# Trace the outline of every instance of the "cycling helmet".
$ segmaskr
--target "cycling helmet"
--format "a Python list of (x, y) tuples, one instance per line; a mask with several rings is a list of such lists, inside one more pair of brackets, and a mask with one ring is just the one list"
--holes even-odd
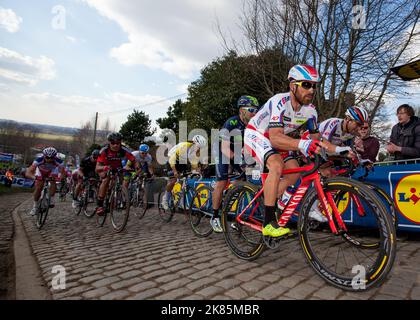
[(363, 124), (369, 121), (369, 116), (367, 112), (364, 108), (355, 106), (351, 106), (353, 107), (349, 107), (345, 113), (346, 116), (355, 121)]
[(92, 151), (91, 156), (94, 158), (98, 158), (100, 154), (100, 151), (96, 149)]
[(113, 133), (108, 134), (107, 139), (109, 142), (114, 141), (120, 141), (122, 140), (122, 136), (121, 134), (117, 132), (113, 132)]
[(144, 152), (148, 152), (149, 150), (149, 146), (145, 144), (143, 144), (139, 146), (139, 151)]
[(259, 104), (258, 100), (254, 97), (247, 95), (243, 96), (242, 96), (238, 99), (237, 106), (238, 108), (245, 107), (254, 107), (259, 108)]
[(44, 156), (48, 158), (52, 158), (56, 156), (57, 156), (57, 150), (55, 148), (51, 147), (48, 147), (44, 149), (42, 153), (43, 153)]
[(195, 135), (192, 140), (192, 142), (200, 147), (202, 147), (206, 145), (207, 143), (206, 139), (202, 136), (200, 135)]
[(313, 67), (308, 65), (300, 64), (293, 66), (290, 70), (288, 76), (288, 80), (291, 81), (303, 81), (320, 82), (321, 80), (317, 70)]

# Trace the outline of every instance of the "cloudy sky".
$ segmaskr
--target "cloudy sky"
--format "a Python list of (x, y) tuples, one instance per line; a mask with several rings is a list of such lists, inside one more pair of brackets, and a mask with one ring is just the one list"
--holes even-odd
[[(223, 53), (216, 25), (218, 20), (224, 32), (237, 40), (242, 36), (239, 26), (239, 16), (242, 9), (242, 0), (215, 0), (209, 1), (187, 0), (65, 0), (58, 2), (54, 0), (33, 1), (21, 0), (0, 0), (0, 118), (36, 123), (41, 123), (71, 127), (78, 127), (99, 112), (100, 123), (109, 118), (114, 129), (118, 129), (135, 107), (146, 112), (154, 120), (165, 115), (168, 107), (178, 98), (185, 98), (187, 85), (197, 79), (201, 68)], [(403, 100), (397, 96), (387, 101), (390, 111), (401, 103), (412, 102), (412, 98)], [(415, 104), (420, 105), (420, 91), (418, 87), (407, 87), (407, 92), (416, 92)]]
[(226, 32), (239, 36), (238, 19), (242, 0), (215, 0), (211, 1), (179, 0), (174, 1), (154, 0), (123, 1), (119, 0), (75, 0), (53, 1), (1, 0), (0, 5), (0, 118), (73, 127), (78, 127), (99, 112), (102, 120), (109, 118), (117, 130), (135, 106), (149, 114), (153, 120), (165, 115), (168, 107), (175, 101), (172, 97), (184, 98), (188, 84), (198, 78), (200, 69), (216, 57), (223, 54), (216, 26), (218, 20)]

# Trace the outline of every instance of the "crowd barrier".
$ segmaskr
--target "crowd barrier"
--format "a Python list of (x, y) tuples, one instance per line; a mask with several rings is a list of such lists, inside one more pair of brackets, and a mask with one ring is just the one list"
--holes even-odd
[[(14, 177), (12, 184), (12, 187), (17, 187), (32, 188), (34, 185), (34, 180), (22, 178)], [(0, 184), (5, 184), (6, 180), (6, 179), (5, 175), (1, 175), (0, 178)]]

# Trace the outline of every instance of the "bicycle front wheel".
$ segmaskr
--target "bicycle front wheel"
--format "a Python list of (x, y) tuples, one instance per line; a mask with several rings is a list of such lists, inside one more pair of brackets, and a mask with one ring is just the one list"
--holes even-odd
[(38, 207), (38, 211), (36, 219), (36, 225), (39, 230), (43, 227), (46, 221), (48, 214), (50, 206), (50, 197), (48, 194), (48, 190), (47, 192), (43, 192), (43, 194), (39, 203)]
[(175, 209), (172, 194), (167, 201), (167, 206), (162, 203), (164, 195), (166, 191), (159, 193), (158, 200), (158, 208), (159, 214), (162, 220), (166, 222), (170, 222), (172, 219), (175, 212)]
[(197, 236), (202, 237), (206, 237), (210, 235), (213, 231), (210, 221), (213, 216), (212, 199), (212, 190), (209, 186), (203, 185), (196, 190), (192, 198), (189, 208), (188, 215), (189, 221), (193, 231)]
[[(314, 204), (318, 199), (318, 194), (315, 188), (311, 189), (306, 195), (301, 207), (298, 226), (300, 242), (307, 261), (317, 274), (327, 282), (341, 289), (352, 291), (362, 291), (367, 290), (383, 282), (391, 269), (395, 258), (396, 250), (396, 241), (394, 225), (383, 204), (376, 194), (367, 187), (346, 178), (337, 177), (326, 181), (323, 185), (324, 192), (330, 200), (328, 207), (336, 209), (340, 217), (333, 215), (338, 234), (334, 234), (328, 223), (320, 224), (310, 217)], [(345, 219), (339, 209), (346, 207), (356, 198), (360, 209), (360, 205), (366, 214), (366, 219), (356, 224), (352, 219)], [(348, 201), (345, 207), (341, 201)]]
[(264, 201), (262, 195), (259, 197), (248, 207), (251, 202), (256, 196), (259, 190), (258, 186), (245, 182), (238, 182), (227, 194), (223, 200), (224, 204), (222, 214), (222, 225), (226, 242), (233, 253), (238, 257), (244, 260), (253, 260), (259, 257), (263, 251), (265, 247), (261, 230), (264, 214)]
[(148, 208), (147, 209), (148, 204), (144, 201), (145, 194), (143, 188), (139, 188), (134, 192), (133, 199), (133, 203), (137, 204), (133, 206), (132, 210), (135, 216), (139, 219), (143, 218)]
[(91, 186), (88, 187), (88, 192), (85, 193), (83, 200), (83, 209), (84, 215), (88, 218), (92, 218), (95, 214), (95, 205), (97, 198), (97, 193), (96, 189)]
[(113, 228), (116, 233), (123, 231), (127, 224), (129, 216), (130, 208), (130, 203), (128, 193), (128, 191), (123, 188), (115, 188), (113, 192), (114, 195), (110, 204), (110, 213), (111, 221)]

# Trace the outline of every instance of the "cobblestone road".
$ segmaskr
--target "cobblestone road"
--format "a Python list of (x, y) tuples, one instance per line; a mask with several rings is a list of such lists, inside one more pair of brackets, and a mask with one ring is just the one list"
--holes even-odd
[[(114, 234), (109, 224), (99, 229), (94, 219), (90, 220), (82, 216), (77, 217), (72, 214), (69, 202), (59, 203), (48, 218), (44, 229), (38, 231), (34, 225), (33, 218), (26, 214), (31, 205), (30, 198), (18, 210), (45, 280), (54, 299), (362, 299), (420, 299), (420, 242), (416, 240), (399, 240), (397, 257), (391, 275), (382, 286), (363, 293), (350, 293), (332, 287), (319, 278), (306, 263), (297, 240), (291, 240), (275, 251), (266, 251), (260, 258), (253, 262), (246, 262), (234, 257), (224, 243), (223, 234), (213, 234), (207, 239), (196, 238), (182, 216), (178, 215), (169, 223), (162, 223), (156, 211), (148, 211), (142, 221), (131, 215), (127, 230), (120, 234)], [(57, 265), (65, 267), (67, 275), (66, 290), (52, 290), (51, 283), (53, 277), (52, 268)]]

